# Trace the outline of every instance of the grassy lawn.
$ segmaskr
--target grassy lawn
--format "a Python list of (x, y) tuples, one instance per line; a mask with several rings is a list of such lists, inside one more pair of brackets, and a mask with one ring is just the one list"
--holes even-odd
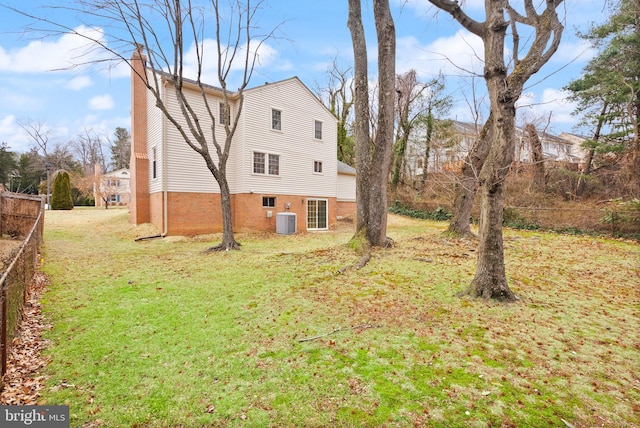
[(389, 233), (397, 247), (378, 251), (364, 269), (337, 272), (359, 258), (344, 245), (352, 235), (352, 229), (293, 236), (239, 235), (242, 251), (216, 254), (203, 253), (218, 237), (133, 242), (141, 231), (129, 224), (127, 210), (47, 211), (43, 268), (53, 281), (43, 299), (44, 310), (54, 327), (46, 336), (51, 340), (44, 403), (71, 405), (72, 427), (308, 426), (559, 427), (629, 427), (640, 426), (640, 251), (638, 243), (541, 233), (505, 231), (507, 269), (512, 288), (523, 301), (506, 306), (455, 297), (472, 280), (475, 264), (475, 243), (443, 237), (446, 224), (391, 216)]

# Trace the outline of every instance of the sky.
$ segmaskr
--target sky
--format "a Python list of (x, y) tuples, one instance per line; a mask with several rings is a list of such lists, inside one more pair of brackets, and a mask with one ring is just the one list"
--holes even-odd
[[(21, 125), (39, 123), (51, 130), (50, 142), (63, 144), (87, 130), (112, 137), (116, 127), (130, 128), (130, 71), (124, 64), (107, 68), (104, 64), (89, 66), (71, 66), (89, 58), (100, 58), (101, 53), (86, 51), (86, 42), (75, 36), (26, 30), (34, 26), (34, 20), (0, 6), (0, 143), (6, 143), (11, 151), (24, 153), (34, 146)], [(334, 60), (342, 68), (351, 67), (353, 60), (351, 37), (346, 24), (348, 15), (347, 0), (267, 0), (259, 16), (259, 25), (265, 29), (277, 28), (275, 35), (261, 50), (261, 58), (249, 87), (297, 76), (314, 92), (328, 84), (327, 71)], [(463, 121), (472, 121), (470, 105), (475, 90), (476, 99), (483, 99), (484, 81), (477, 76), (482, 74), (482, 45), (479, 38), (465, 31), (447, 13), (439, 12), (426, 0), (390, 0), (397, 34), (397, 74), (415, 68), (420, 79), (426, 82), (441, 74), (445, 77), (446, 93), (455, 101), (448, 117)], [(542, 70), (531, 78), (519, 103), (519, 120), (550, 119), (548, 132), (588, 132), (575, 127), (578, 119), (570, 115), (574, 108), (561, 88), (580, 76), (581, 70), (594, 54), (593, 49), (576, 36), (576, 32), (605, 19), (604, 0), (565, 0), (561, 10), (565, 30), (559, 50)], [(44, 16), (80, 32), (108, 42), (109, 26), (87, 27), (76, 14), (64, 9), (45, 7), (53, 5), (71, 6), (73, 0), (0, 0), (0, 5), (17, 8), (37, 16)], [(375, 78), (376, 43), (371, 0), (363, 0), (363, 14), (367, 35), (371, 79)], [(468, 0), (459, 2), (472, 18), (484, 20), (483, 0)], [(213, 64), (207, 68), (213, 79), (203, 81), (217, 86)]]

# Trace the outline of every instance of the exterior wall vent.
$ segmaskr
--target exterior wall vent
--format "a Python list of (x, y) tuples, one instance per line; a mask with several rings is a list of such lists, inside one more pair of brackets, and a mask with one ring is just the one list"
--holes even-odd
[(296, 232), (297, 217), (296, 213), (285, 212), (281, 213), (276, 213), (276, 233), (286, 235), (291, 234), (295, 234)]

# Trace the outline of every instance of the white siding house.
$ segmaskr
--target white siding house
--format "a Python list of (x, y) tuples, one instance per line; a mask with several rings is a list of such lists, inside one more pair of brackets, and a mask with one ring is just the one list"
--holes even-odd
[[(232, 141), (226, 172), (232, 198), (234, 231), (276, 231), (277, 213), (296, 214), (297, 231), (328, 229), (341, 216), (355, 213), (355, 171), (339, 170), (337, 158), (337, 119), (297, 77), (245, 90), (237, 129)], [(190, 148), (178, 130), (156, 106), (155, 100), (138, 76), (132, 73), (132, 175), (134, 179), (131, 218), (134, 223), (152, 222), (166, 234), (189, 234), (218, 232), (222, 229), (219, 186), (200, 155)], [(192, 82), (184, 82), (183, 91), (196, 112), (203, 130), (212, 130), (219, 144), (224, 145), (225, 136), (221, 89), (207, 86), (207, 100), (214, 113), (213, 123), (206, 109), (198, 87)], [(179, 108), (171, 82), (164, 80), (162, 98), (169, 112), (177, 118), (183, 128), (188, 128)], [(240, 107), (237, 94), (229, 94), (232, 119)], [(135, 66), (144, 68), (142, 73), (148, 72), (142, 55), (133, 58)], [(217, 163), (215, 146), (209, 143), (210, 152)]]

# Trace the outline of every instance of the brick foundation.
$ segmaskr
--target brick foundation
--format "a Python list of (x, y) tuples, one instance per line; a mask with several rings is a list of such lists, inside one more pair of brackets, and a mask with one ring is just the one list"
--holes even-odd
[[(306, 232), (306, 206), (307, 198), (301, 196), (246, 194), (232, 195), (232, 207), (234, 227), (234, 232), (242, 233), (251, 232), (276, 232), (276, 219), (277, 213), (289, 211), (297, 214), (297, 232)], [(214, 233), (222, 233), (222, 219), (219, 194), (187, 193), (174, 193), (168, 192), (168, 235), (190, 235)], [(150, 222), (156, 226), (160, 231), (164, 231), (164, 220), (163, 193), (153, 193), (150, 198)], [(347, 208), (343, 203), (337, 203), (335, 198), (320, 198), (328, 200), (328, 227), (335, 225), (339, 211), (345, 213)], [(275, 196), (275, 207), (262, 207), (263, 196)], [(271, 211), (271, 218), (266, 214)], [(291, 204), (287, 211), (287, 203)], [(348, 214), (354, 214), (355, 210)]]

